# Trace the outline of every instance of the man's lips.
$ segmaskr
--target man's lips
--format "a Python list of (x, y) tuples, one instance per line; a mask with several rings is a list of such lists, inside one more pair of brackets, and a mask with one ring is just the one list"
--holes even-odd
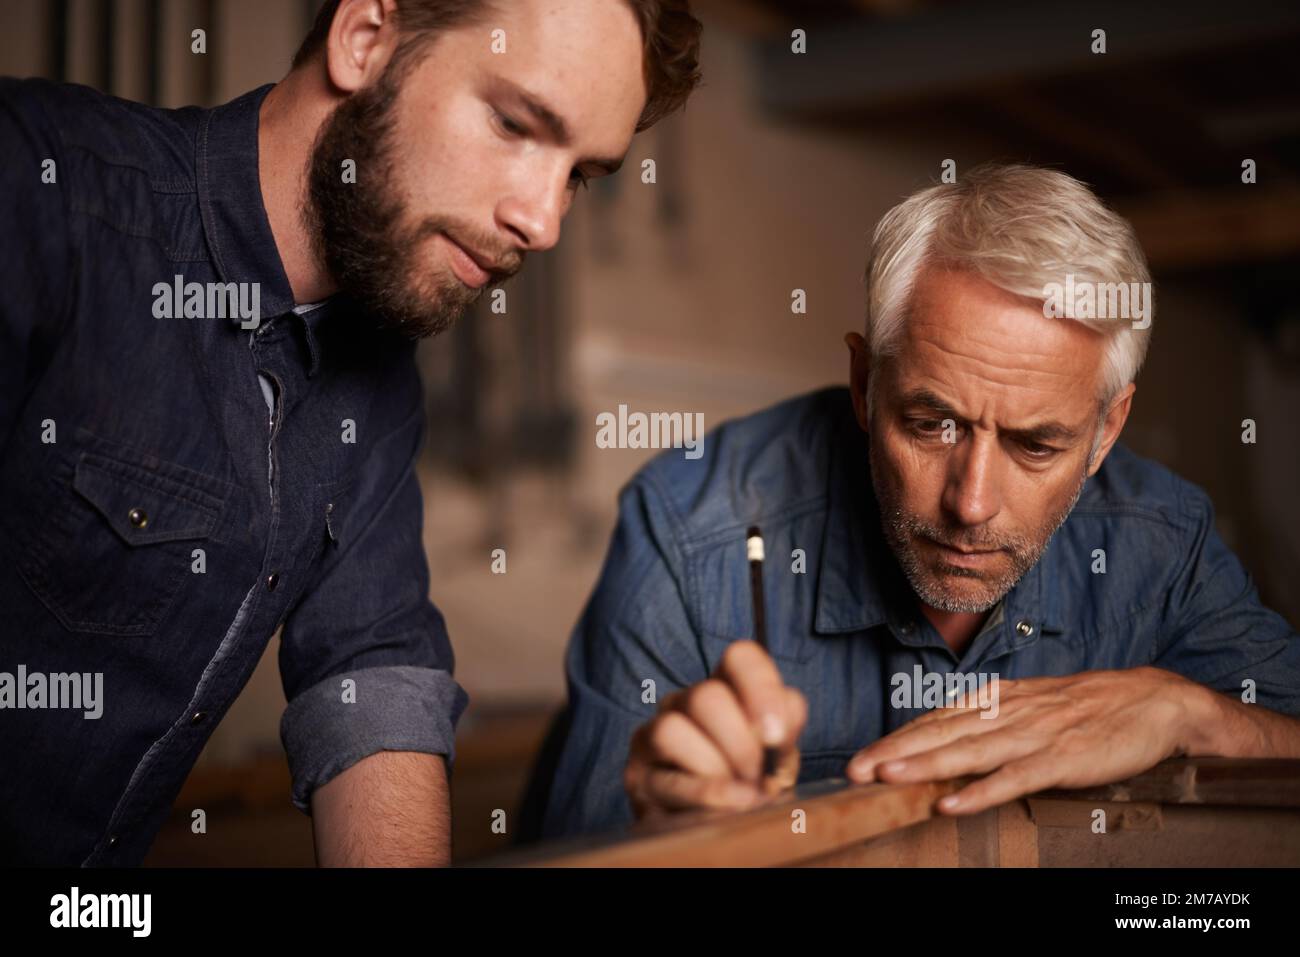
[(450, 252), (450, 264), (453, 271), (464, 284), (472, 288), (478, 288), (486, 284), (492, 277), (495, 265), (481, 255), (468, 250), (454, 241), (449, 236), (445, 236)]
[(939, 551), (945, 561), (958, 566), (969, 567), (978, 566), (986, 561), (993, 555), (1001, 551), (1001, 549), (962, 549), (944, 544), (925, 536), (924, 541)]

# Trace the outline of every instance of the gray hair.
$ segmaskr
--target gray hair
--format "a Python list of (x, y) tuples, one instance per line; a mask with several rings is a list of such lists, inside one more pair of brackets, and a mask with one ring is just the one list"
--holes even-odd
[[(1063, 172), (1025, 165), (986, 164), (968, 171), (958, 183), (936, 185), (920, 190), (887, 212), (877, 225), (866, 269), (866, 334), (873, 362), (896, 354), (917, 276), (925, 265), (969, 270), (1009, 293), (1046, 301), (1045, 288), (1072, 273), (1076, 281), (1103, 284), (1151, 283), (1149, 269), (1131, 224), (1103, 204), (1087, 186)], [(1072, 314), (1063, 317), (1083, 324), (1108, 337), (1103, 368), (1100, 400), (1103, 410), (1117, 393), (1134, 380), (1144, 360), (1152, 330), (1110, 318), (1075, 318)]]

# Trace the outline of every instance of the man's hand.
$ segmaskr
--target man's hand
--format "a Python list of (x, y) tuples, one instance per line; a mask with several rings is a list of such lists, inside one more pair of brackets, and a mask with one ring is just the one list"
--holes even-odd
[[(792, 786), (797, 780), (799, 761), (797, 742), (807, 717), (806, 700), (797, 689), (785, 686), (772, 659), (753, 641), (736, 641), (729, 646), (712, 678), (664, 698), (659, 715), (639, 728), (633, 736), (624, 781), (636, 817), (700, 807), (737, 810), (752, 807), (766, 797)], [(762, 781), (763, 747), (777, 747), (779, 756), (774, 776)]]
[(1086, 672), (1066, 677), (998, 680), (998, 716), (988, 719), (975, 707), (935, 709), (862, 750), (848, 764), (850, 780), (895, 783), (927, 781), (994, 772), (939, 801), (939, 811), (952, 814), (972, 814), (1034, 792), (1053, 787), (1077, 788), (1112, 783), (1144, 771), (1168, 757), (1208, 752), (1200, 747), (1204, 715), (1213, 707), (1213, 692), (1176, 674), (1147, 666), (1128, 670)]
[(315, 790), (310, 799), (318, 866), (375, 867), (424, 867), (449, 865), (451, 852), (449, 791), (443, 755), (396, 751), (381, 751), (365, 757)]

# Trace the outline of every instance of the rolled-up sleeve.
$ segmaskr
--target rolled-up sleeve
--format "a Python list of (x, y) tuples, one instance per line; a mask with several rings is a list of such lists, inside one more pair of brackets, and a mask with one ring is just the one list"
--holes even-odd
[[(465, 693), (447, 671), (412, 666), (390, 666), (363, 669), (328, 677), (297, 696), (285, 711), (280, 728), (293, 780), (292, 801), (302, 811), (310, 813), (311, 792), (363, 758), (383, 750), (408, 751), (446, 755), (449, 762), (454, 760), (455, 725), (468, 700)], [(352, 681), (355, 704), (345, 704), (345, 682)]]
[(330, 522), (338, 541), (327, 545), (320, 572), (283, 626), (279, 668), (288, 704), (279, 728), (292, 775), (292, 803), (308, 814), (312, 792), (355, 763), (378, 751), (410, 751), (454, 757), (455, 726), (469, 699), (453, 678), (454, 656), (442, 615), (428, 599), (429, 575), (422, 543), (422, 500), (413, 464), (423, 428), (423, 416), (416, 414), (372, 450), (357, 485)]

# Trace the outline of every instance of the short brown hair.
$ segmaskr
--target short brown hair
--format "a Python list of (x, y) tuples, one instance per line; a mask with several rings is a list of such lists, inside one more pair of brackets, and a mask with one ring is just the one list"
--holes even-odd
[[(642, 32), (647, 101), (636, 128), (640, 132), (682, 107), (700, 79), (698, 64), (699, 42), (702, 25), (690, 12), (689, 0), (626, 0), (636, 15)], [(430, 34), (472, 21), (489, 5), (489, 0), (397, 0), (400, 29), (422, 39), (421, 35)], [(295, 69), (323, 49), (340, 0), (326, 0), (292, 62)]]

